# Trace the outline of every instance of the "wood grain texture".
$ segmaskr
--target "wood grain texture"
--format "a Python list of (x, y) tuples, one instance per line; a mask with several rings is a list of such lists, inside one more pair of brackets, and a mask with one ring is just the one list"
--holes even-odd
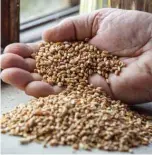
[(1, 38), (2, 42), (1, 43), (1, 47), (4, 48), (9, 44), (15, 42), (19, 42), (19, 0), (2, 0), (1, 3), (1, 30), (2, 34)]
[(128, 9), (132, 9), (137, 10), (144, 11), (152, 13), (152, 0), (111, 0), (111, 7), (116, 8)]
[(85, 0), (81, 0), (80, 3), (80, 14), (87, 13), (89, 13), (93, 11), (94, 10), (95, 10), (106, 7), (118, 8), (130, 10), (136, 10), (148, 12), (152, 13), (152, 0), (88, 0), (90, 1)]

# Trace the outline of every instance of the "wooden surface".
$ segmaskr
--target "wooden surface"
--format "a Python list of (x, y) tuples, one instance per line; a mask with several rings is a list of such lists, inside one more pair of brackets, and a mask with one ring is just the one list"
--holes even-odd
[(138, 10), (142, 11), (151, 12), (152, 14), (152, 0), (88, 0), (90, 1), (86, 0), (81, 0), (80, 7), (80, 14), (84, 13), (88, 13), (93, 11), (94, 10), (106, 7), (118, 8), (125, 9)]
[(142, 11), (151, 12), (152, 14), (152, 0), (111, 0), (111, 7), (117, 8), (128, 9), (138, 10)]
[(18, 42), (19, 40), (19, 0), (1, 0), (1, 34), (2, 32), (1, 39), (1, 47), (4, 48), (9, 44), (14, 42)]

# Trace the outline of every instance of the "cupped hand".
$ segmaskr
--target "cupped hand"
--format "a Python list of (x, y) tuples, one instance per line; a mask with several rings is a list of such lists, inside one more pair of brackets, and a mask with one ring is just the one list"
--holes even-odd
[[(127, 103), (142, 103), (152, 101), (152, 14), (144, 12), (135, 11), (131, 10), (109, 9), (103, 9), (96, 11), (89, 14), (74, 17), (64, 20), (58, 25), (48, 30), (43, 33), (43, 39), (46, 41), (66, 41), (83, 40), (86, 38), (90, 38), (89, 43), (94, 45), (98, 47), (99, 49), (108, 51), (115, 55), (119, 56), (121, 60), (125, 62), (127, 66), (122, 71), (119, 76), (112, 74), (109, 77), (109, 83), (108, 85), (104, 78), (96, 74), (89, 78), (90, 83), (91, 83), (95, 86), (100, 86), (104, 88), (106, 92), (110, 95), (115, 99), (119, 99)], [(25, 91), (28, 95), (37, 96), (35, 97), (44, 96), (60, 92), (62, 89), (56, 86), (53, 87), (46, 83), (41, 81), (41, 77), (37, 74), (33, 72), (35, 65), (35, 61), (31, 57), (31, 53), (38, 51), (38, 44), (30, 44), (26, 45), (24, 44), (16, 43), (10, 45), (6, 47), (5, 52), (1, 57), (1, 66), (4, 70), (2, 71), (1, 76), (2, 80)]]

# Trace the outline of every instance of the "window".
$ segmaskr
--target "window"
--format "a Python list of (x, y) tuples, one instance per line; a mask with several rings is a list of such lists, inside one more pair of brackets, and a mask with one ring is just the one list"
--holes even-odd
[(40, 17), (44, 16), (48, 14), (62, 9), (67, 8), (70, 6), (70, 1), (68, 0), (42, 0), (44, 1), (40, 0), (33, 0), (29, 1), (25, 0), (21, 0), (20, 3), (20, 23), (23, 23)]
[(41, 39), (41, 33), (43, 30), (55, 25), (56, 24), (62, 19), (79, 13), (79, 0), (30, 0), (32, 1), (24, 0), (2, 0), (1, 3), (1, 9), (2, 17), (1, 21), (2, 35), (2, 40), (1, 47), (2, 51), (8, 44), (15, 42), (33, 42), (37, 41)]
[(41, 39), (41, 32), (46, 29), (57, 24), (59, 22), (64, 18), (71, 16), (76, 15), (79, 13), (79, 2), (80, 4), (80, 13), (89, 12), (93, 10), (98, 9), (104, 7), (115, 7), (119, 8), (132, 9), (143, 10), (148, 12), (152, 12), (152, 0), (2, 0), (1, 3), (1, 12), (2, 16), (1, 22), (2, 34), (1, 49), (5, 48), (5, 46), (11, 43), (16, 42), (24, 42), (24, 43), (37, 41)]
[[(75, 15), (79, 13), (79, 0), (55, 0), (57, 1), (51, 0), (46, 0), (42, 1), (40, 0), (36, 0), (30, 1), (26, 7), (24, 5), (24, 1), (26, 6), (26, 0), (23, 0), (21, 5), (20, 12), (20, 17), (21, 21), (20, 26), (20, 42), (25, 42), (23, 43), (29, 42), (33, 42), (37, 41), (41, 39), (41, 33), (46, 29), (50, 28), (50, 27), (55, 25), (61, 21), (64, 18)], [(32, 8), (34, 4), (34, 2), (37, 2), (37, 8), (33, 10)]]

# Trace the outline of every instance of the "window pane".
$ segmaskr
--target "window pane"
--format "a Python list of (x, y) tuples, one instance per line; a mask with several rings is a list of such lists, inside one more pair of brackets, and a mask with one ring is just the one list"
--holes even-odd
[(21, 23), (25, 22), (29, 20), (31, 20), (40, 16), (42, 16), (46, 14), (51, 13), (58, 10), (65, 8), (70, 6), (70, 0), (20, 0), (20, 21)]

